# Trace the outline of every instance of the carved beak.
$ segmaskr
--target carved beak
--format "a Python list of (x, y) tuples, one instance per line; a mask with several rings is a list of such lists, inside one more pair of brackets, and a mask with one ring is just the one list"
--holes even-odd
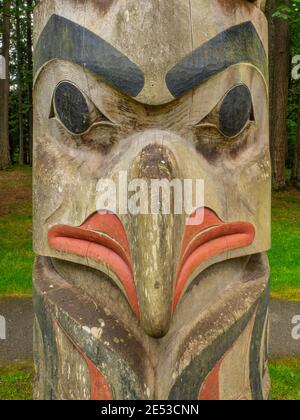
[[(224, 223), (211, 209), (204, 209), (202, 223), (197, 225), (186, 224), (186, 214), (177, 215), (173, 210), (168, 214), (150, 214), (126, 215), (120, 220), (115, 214), (93, 214), (81, 227), (55, 226), (49, 230), (49, 246), (58, 252), (83, 257), (86, 264), (93, 262), (93, 267), (103, 271), (116, 282), (127, 298), (133, 310), (139, 319), (145, 332), (152, 337), (160, 338), (168, 332), (173, 313), (188, 286), (207, 264), (213, 264), (221, 254), (226, 260), (228, 251), (249, 246), (254, 241), (255, 229), (251, 224), (242, 222)], [(129, 173), (129, 179), (141, 179), (148, 183), (151, 179), (166, 180), (182, 179), (178, 162), (170, 150), (159, 144), (150, 144), (133, 160)], [(162, 197), (158, 197), (162, 206)]]
[(172, 317), (172, 311), (176, 272), (176, 263), (180, 255), (180, 233), (183, 230), (179, 220), (170, 215), (146, 216), (137, 217), (132, 230), (135, 232), (136, 241), (133, 250), (133, 263), (140, 309), (141, 313), (141, 321), (143, 328), (148, 335), (159, 338), (165, 335), (169, 329)]
[[(118, 217), (112, 214), (94, 214), (81, 227), (72, 227), (64, 225), (59, 225), (50, 229), (48, 237), (50, 246), (58, 252), (81, 257), (97, 262), (101, 270), (112, 276), (129, 301), (135, 314), (141, 321), (143, 328), (148, 335), (155, 337), (163, 337), (167, 332), (174, 312), (184, 292), (192, 280), (194, 274), (202, 265), (215, 257), (234, 249), (244, 248), (253, 242), (255, 235), (255, 229), (251, 224), (242, 222), (224, 223), (210, 209), (204, 209), (204, 219), (200, 226), (186, 225), (182, 242), (180, 238), (180, 226), (174, 222), (174, 215), (143, 215), (132, 218), (131, 229), (136, 239), (131, 254), (128, 240), (123, 226)], [(181, 248), (180, 258), (176, 257)]]

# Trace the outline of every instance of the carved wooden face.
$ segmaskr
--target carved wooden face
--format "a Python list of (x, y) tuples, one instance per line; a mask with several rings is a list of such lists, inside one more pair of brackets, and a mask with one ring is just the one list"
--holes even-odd
[[(43, 0), (37, 10), (34, 98), (35, 111), (34, 170), (34, 245), (37, 254), (52, 258), (59, 270), (59, 261), (68, 261), (106, 274), (123, 292), (146, 333), (154, 337), (161, 337), (169, 330), (173, 315), (195, 281), (212, 265), (267, 251), (270, 245), (270, 168), (268, 122), (267, 39), (267, 23), (260, 9), (247, 1), (195, 0), (88, 1), (84, 2)], [(159, 214), (137, 215), (116, 213), (104, 215), (97, 212), (97, 186), (100, 178), (118, 181), (120, 172), (126, 172), (129, 181), (138, 178), (148, 182), (152, 179), (204, 180), (204, 220), (196, 226), (188, 226), (186, 214)], [(211, 296), (216, 286), (210, 285)], [(221, 288), (230, 286), (227, 281)]]

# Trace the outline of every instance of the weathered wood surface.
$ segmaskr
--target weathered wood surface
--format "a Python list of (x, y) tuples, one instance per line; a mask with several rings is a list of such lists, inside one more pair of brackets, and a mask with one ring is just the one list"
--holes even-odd
[[(34, 92), (35, 118), (34, 162), (34, 249), (39, 257), (35, 274), (37, 325), (37, 364), (39, 368), (36, 398), (125, 398), (178, 398), (183, 395), (188, 399), (203, 398), (262, 399), (268, 396), (268, 375), (265, 367), (267, 315), (266, 291), (269, 274), (265, 253), (270, 247), (270, 168), (268, 118), (268, 50), (267, 23), (262, 10), (265, 2), (206, 0), (167, 0), (63, 1), (43, 0), (35, 11), (35, 69)], [(152, 179), (204, 180), (204, 221), (194, 230), (186, 227), (186, 214), (151, 214), (143, 215), (121, 214), (104, 219), (97, 215), (96, 197), (98, 180), (103, 178), (118, 181), (120, 171), (126, 171), (130, 182), (138, 177), (149, 185)], [(65, 384), (65, 370), (72, 366), (78, 365), (77, 376)], [(75, 348), (73, 360), (61, 362), (64, 352), (69, 352), (68, 338)], [(110, 313), (111, 323), (101, 326), (103, 311)], [(114, 356), (114, 365), (107, 368), (107, 353)], [(127, 383), (117, 369), (124, 369), (128, 372)], [(85, 310), (89, 312), (87, 325), (83, 322)], [(235, 373), (229, 381), (230, 371)], [(141, 349), (137, 360), (138, 345)]]

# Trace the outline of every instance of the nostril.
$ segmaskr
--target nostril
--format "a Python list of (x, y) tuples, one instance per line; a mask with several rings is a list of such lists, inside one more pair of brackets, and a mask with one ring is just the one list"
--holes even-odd
[(150, 179), (167, 179), (171, 180), (173, 177), (174, 168), (176, 167), (175, 159), (171, 151), (163, 146), (158, 144), (150, 144), (143, 149), (140, 155), (139, 161), (138, 163), (141, 176)]

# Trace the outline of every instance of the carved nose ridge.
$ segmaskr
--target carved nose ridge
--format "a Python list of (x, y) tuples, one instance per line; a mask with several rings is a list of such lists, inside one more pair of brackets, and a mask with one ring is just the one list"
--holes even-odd
[[(142, 327), (148, 335), (157, 338), (164, 336), (168, 331), (171, 323), (177, 263), (180, 255), (181, 237), (184, 228), (185, 220), (184, 215), (174, 214), (174, 190), (172, 186), (172, 180), (181, 178), (178, 164), (174, 155), (170, 149), (161, 144), (154, 143), (146, 146), (135, 159), (130, 172), (130, 178), (139, 178), (147, 182), (150, 192), (149, 196), (154, 197), (157, 204), (158, 212), (153, 213), (153, 208), (149, 208), (149, 213), (132, 216), (130, 221), (132, 238), (131, 245), (134, 275), (137, 289)], [(166, 180), (170, 182), (167, 196), (162, 192), (163, 188), (158, 192), (153, 191), (153, 180), (157, 181)], [(166, 212), (165, 202), (166, 198), (170, 200), (169, 212)]]
[(175, 247), (172, 217), (160, 216), (156, 217), (150, 216), (141, 216), (137, 222), (136, 229), (136, 249), (134, 258), (135, 266), (135, 277), (137, 285), (137, 291), (141, 316), (141, 320), (142, 326), (148, 335), (158, 338), (164, 336), (167, 332), (170, 325), (172, 314), (172, 306), (174, 290), (174, 261), (176, 252)]
[(171, 151), (163, 146), (158, 144), (150, 144), (143, 149), (138, 160), (139, 170), (141, 177), (147, 179), (165, 179), (172, 180), (176, 171), (175, 165), (175, 159)]

